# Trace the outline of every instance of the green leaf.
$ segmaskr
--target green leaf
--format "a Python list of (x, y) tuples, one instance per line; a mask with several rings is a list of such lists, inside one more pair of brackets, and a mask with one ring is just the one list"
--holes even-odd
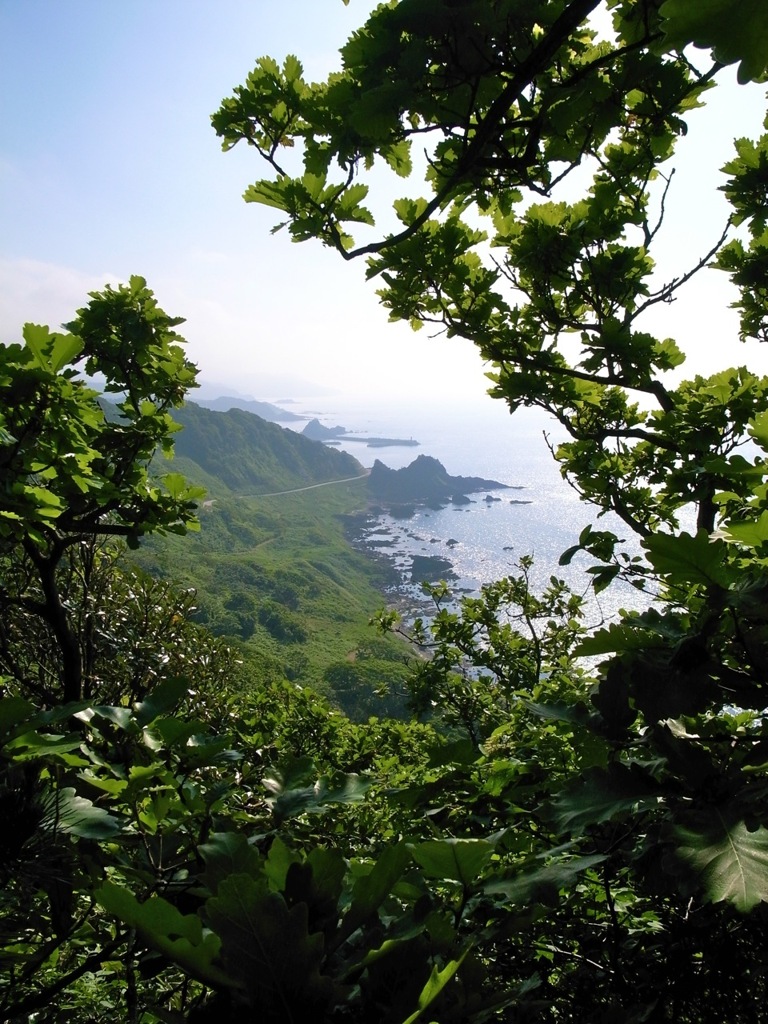
[(89, 800), (78, 796), (72, 787), (55, 791), (55, 826), (58, 831), (84, 838), (100, 840), (111, 838), (121, 831), (121, 823), (104, 809), (97, 807)]
[(724, 531), (726, 535), (738, 543), (756, 550), (768, 542), (768, 511), (763, 511), (757, 520), (753, 520), (729, 523)]
[(192, 739), (197, 731), (201, 729), (201, 723), (195, 720), (183, 721), (177, 718), (166, 717), (161, 719), (154, 719), (143, 730), (143, 741), (151, 751), (157, 751), (165, 747), (170, 748), (185, 745)]
[(768, 451), (768, 409), (757, 415), (749, 424), (749, 433), (759, 445)]
[(575, 554), (584, 549), (583, 548), (580, 542), (579, 544), (573, 545), (563, 551), (559, 557), (558, 561), (558, 565), (563, 566), (570, 564)]
[[(236, 874), (246, 874), (252, 877), (258, 877), (262, 867), (263, 861), (257, 850), (248, 841), (244, 835), (232, 832), (212, 833), (207, 841), (196, 848), (206, 867), (203, 880), (212, 893), (216, 893), (220, 883), (230, 876)], [(280, 842), (276, 838), (275, 843)]]
[(544, 720), (558, 721), (576, 725), (585, 725), (589, 718), (589, 711), (585, 704), (581, 702), (554, 701), (546, 704), (526, 701), (525, 705), (535, 714)]
[(53, 372), (58, 373), (78, 355), (83, 350), (83, 341), (74, 334), (54, 334), (50, 357), (50, 367)]
[(592, 576), (594, 590), (597, 595), (608, 587), (618, 575), (620, 571), (620, 567), (616, 565), (600, 565), (590, 567), (585, 571)]
[(392, 205), (398, 217), (406, 226), (412, 224), (416, 219), (422, 215), (428, 204), (426, 200), (422, 199), (418, 199), (402, 198), (394, 201)]
[(134, 715), (131, 709), (123, 707), (97, 706), (82, 710), (73, 716), (91, 725), (96, 731), (100, 731), (100, 720), (106, 721), (126, 731), (135, 725)]
[(323, 813), (333, 804), (355, 803), (363, 799), (373, 781), (353, 773), (336, 777), (324, 776), (317, 779), (310, 785), (305, 784), (314, 775), (314, 766), (310, 759), (303, 758), (285, 762), (273, 772), (272, 777), (264, 777), (263, 784), (268, 793), (267, 802), (279, 822), (303, 813)]
[(703, 528), (694, 536), (684, 532), (678, 535), (657, 534), (644, 541), (643, 545), (648, 554), (648, 558), (656, 571), (664, 575), (672, 583), (711, 585), (716, 584), (727, 587), (732, 580), (726, 564), (728, 547), (721, 539), (712, 539)]
[(22, 335), (25, 342), (35, 361), (41, 369), (51, 370), (49, 352), (52, 345), (53, 338), (47, 326), (28, 323), (23, 326)]
[(140, 904), (129, 890), (107, 881), (94, 895), (95, 901), (108, 912), (137, 931), (146, 942), (171, 961), (205, 984), (228, 989), (241, 987), (233, 977), (222, 970), (218, 962), (221, 945), (219, 937), (211, 932), (204, 932), (201, 920), (195, 915), (182, 915), (172, 904), (155, 895)]
[(66, 753), (79, 749), (83, 739), (76, 734), (58, 735), (34, 731), (30, 731), (16, 736), (7, 743), (6, 749), (12, 753), (15, 760), (23, 760), (28, 761), (51, 755)]
[(206, 489), (202, 487), (193, 485), (181, 474), (177, 473), (168, 473), (163, 475), (162, 480), (164, 486), (168, 493), (173, 499), (194, 500), (204, 497), (206, 493)]
[(278, 209), (285, 212), (289, 210), (291, 205), (289, 190), (291, 180), (283, 175), (274, 182), (267, 180), (260, 181), (248, 187), (243, 194), (243, 199), (247, 202), (252, 202)]
[(557, 904), (560, 891), (571, 887), (584, 872), (594, 867), (606, 859), (604, 855), (591, 855), (556, 862), (529, 872), (518, 872), (508, 877), (494, 875), (491, 879), (483, 884), (482, 891), (494, 895), (504, 895), (510, 903), (526, 906), (536, 903), (551, 905)]
[(0, 735), (8, 732), (21, 723), (29, 720), (35, 713), (36, 709), (31, 703), (19, 697), (5, 697), (0, 702)]
[(402, 140), (392, 145), (388, 146), (382, 151), (385, 159), (389, 166), (401, 177), (408, 177), (411, 173), (412, 169), (411, 150), (411, 143), (407, 140)]
[(355, 184), (348, 187), (344, 190), (335, 205), (334, 211), (339, 220), (351, 220), (373, 225), (374, 221), (370, 212), (359, 204), (368, 195), (368, 187), (361, 184)]
[[(346, 862), (339, 851), (320, 847), (316, 847), (309, 852), (305, 865), (311, 869), (311, 894), (313, 903), (322, 903), (335, 907), (341, 895), (347, 867)], [(334, 908), (333, 914), (335, 918), (336, 912)]]
[(433, 966), (430, 976), (418, 998), (418, 1009), (403, 1022), (403, 1024), (413, 1024), (431, 1004), (443, 990), (448, 983), (456, 974), (469, 950), (468, 950), (457, 960), (449, 961), (442, 970), (438, 970), (437, 965)]
[(287, 82), (294, 82), (301, 79), (303, 72), (303, 68), (301, 63), (295, 55), (290, 54), (284, 59), (283, 73)]
[(661, 615), (654, 607), (640, 614), (634, 613), (625, 616), (617, 623), (611, 623), (608, 628), (598, 630), (594, 635), (581, 641), (575, 651), (577, 656), (592, 656), (614, 651), (642, 651), (650, 647), (658, 646), (658, 640), (665, 646), (677, 644), (683, 637), (680, 626), (673, 617)]
[(339, 942), (350, 935), (376, 912), (412, 861), (411, 849), (404, 843), (397, 843), (384, 849), (369, 872), (357, 878), (352, 891), (352, 900), (349, 910), (345, 916), (340, 931)]
[(147, 698), (143, 702), (136, 704), (134, 712), (136, 721), (139, 726), (146, 726), (161, 714), (175, 707), (188, 692), (189, 685), (187, 680), (180, 678), (172, 678), (163, 681), (153, 689)]
[(264, 882), (258, 883), (248, 875), (233, 875), (221, 884), (218, 895), (207, 902), (207, 915), (211, 925), (221, 939), (221, 959), (227, 971), (239, 979), (249, 992), (253, 1005), (258, 1006), (266, 1019), (298, 1020), (309, 1020), (315, 1015), (321, 1019), (333, 993), (333, 982), (320, 974), (324, 943), (322, 934), (308, 932), (308, 907), (302, 903), (289, 909), (281, 896), (267, 890)]
[(712, 48), (714, 58), (725, 65), (739, 61), (738, 79), (741, 84), (761, 78), (768, 68), (768, 5), (762, 0), (665, 0), (660, 9), (665, 37), (664, 44), (667, 49), (683, 48), (689, 41), (698, 47)]
[(558, 796), (551, 806), (550, 813), (560, 829), (572, 833), (579, 833), (586, 827), (610, 820), (617, 815), (624, 815), (656, 806), (661, 795), (659, 789), (649, 777), (636, 766), (629, 767), (616, 763), (604, 768), (591, 768)]
[(465, 886), (470, 885), (478, 876), (491, 858), (494, 848), (492, 843), (481, 839), (460, 839), (450, 838), (443, 840), (432, 840), (411, 846), (413, 858), (424, 870), (428, 876), (439, 879), (452, 879), (460, 882)]
[(713, 808), (690, 820), (690, 824), (680, 825), (675, 829), (679, 856), (698, 873), (708, 899), (712, 902), (729, 901), (741, 912), (747, 912), (761, 902), (768, 902), (768, 830), (761, 826), (750, 832), (744, 822), (726, 808)]
[(459, 739), (441, 743), (430, 748), (428, 752), (429, 756), (428, 763), (430, 767), (440, 767), (448, 765), (469, 765), (475, 763), (478, 758), (478, 749), (470, 739)]
[(268, 856), (264, 865), (264, 876), (268, 879), (271, 891), (283, 892), (285, 888), (287, 875), (293, 864), (301, 863), (302, 859), (299, 854), (289, 849), (279, 836), (273, 840)]

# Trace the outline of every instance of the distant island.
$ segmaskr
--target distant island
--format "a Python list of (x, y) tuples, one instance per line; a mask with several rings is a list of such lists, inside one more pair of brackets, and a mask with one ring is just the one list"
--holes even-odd
[(362, 436), (349, 433), (346, 428), (341, 426), (326, 427), (316, 418), (308, 422), (302, 432), (309, 439), (326, 443), (338, 443), (340, 438), (346, 441), (363, 443), (370, 447), (411, 446), (418, 446), (419, 442), (413, 439), (403, 439)]
[(507, 489), (509, 485), (497, 481), (476, 477), (451, 476), (437, 459), (423, 454), (408, 466), (398, 470), (391, 469), (377, 459), (374, 463), (368, 478), (368, 491), (371, 498), (381, 501), (400, 504), (409, 503), (433, 505), (449, 502), (464, 504), (469, 502), (467, 495), (483, 490)]

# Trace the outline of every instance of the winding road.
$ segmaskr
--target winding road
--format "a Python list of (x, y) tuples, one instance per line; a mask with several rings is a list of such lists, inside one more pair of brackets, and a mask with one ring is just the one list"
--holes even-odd
[(353, 477), (327, 481), (292, 489), (261, 494), (248, 494), (240, 495), (241, 498), (262, 498), (292, 494), (341, 483), (350, 482), (363, 479), (370, 475), (370, 470), (366, 470), (364, 473)]

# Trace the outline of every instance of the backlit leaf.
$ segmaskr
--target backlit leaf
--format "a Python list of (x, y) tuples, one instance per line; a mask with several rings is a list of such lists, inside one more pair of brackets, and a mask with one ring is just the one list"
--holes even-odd
[(78, 796), (74, 789), (68, 787), (55, 793), (55, 824), (56, 830), (82, 838), (95, 839), (109, 839), (121, 831), (121, 823), (104, 809), (97, 807), (89, 800)]
[(109, 913), (136, 930), (147, 943), (203, 983), (226, 988), (235, 988), (239, 986), (231, 976), (225, 973), (217, 962), (221, 946), (219, 936), (211, 932), (204, 932), (200, 919), (195, 915), (182, 915), (172, 904), (155, 895), (140, 904), (129, 890), (107, 881), (94, 895), (95, 900)]
[(760, 78), (768, 68), (768, 5), (761, 0), (667, 0), (660, 8), (665, 34), (665, 45), (669, 48), (680, 48), (690, 42), (699, 47), (712, 48), (714, 58), (725, 65), (739, 61), (738, 79), (741, 84)]
[(466, 955), (466, 951), (459, 960), (450, 960), (442, 970), (438, 970), (437, 966), (433, 966), (431, 974), (418, 999), (418, 1009), (404, 1021), (404, 1024), (413, 1024), (431, 1004), (455, 975)]
[(552, 804), (550, 813), (561, 829), (570, 832), (578, 832), (588, 826), (611, 820), (613, 817), (656, 806), (661, 794), (650, 778), (638, 769), (612, 763), (605, 769), (596, 767), (584, 772), (581, 778), (565, 789)]
[(714, 808), (709, 812), (700, 814), (690, 824), (677, 826), (676, 832), (679, 856), (697, 872), (709, 900), (713, 902), (727, 901), (733, 903), (739, 911), (747, 912), (761, 902), (768, 902), (768, 830), (761, 826), (752, 832), (748, 830), (744, 821), (737, 818), (726, 808)]
[(694, 536), (684, 532), (678, 535), (658, 534), (647, 539), (644, 544), (649, 560), (657, 571), (663, 574), (672, 582), (686, 584), (720, 585), (727, 586), (731, 580), (726, 568), (727, 546), (722, 540), (713, 539), (702, 529)]

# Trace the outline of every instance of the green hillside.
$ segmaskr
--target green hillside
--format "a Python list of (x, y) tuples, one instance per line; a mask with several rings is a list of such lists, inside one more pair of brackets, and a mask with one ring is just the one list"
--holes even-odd
[(177, 457), (188, 459), (197, 464), (208, 479), (216, 478), (229, 490), (239, 493), (261, 494), (362, 475), (365, 471), (358, 461), (346, 453), (334, 450), (243, 410), (214, 411), (189, 403), (173, 413), (174, 419), (184, 427), (174, 438)]
[(356, 718), (400, 708), (395, 698), (386, 704), (371, 694), (381, 683), (395, 683), (405, 675), (405, 649), (395, 638), (378, 638), (368, 621), (383, 604), (382, 587), (390, 580), (384, 567), (353, 548), (345, 535), (345, 517), (364, 508), (368, 497), (363, 467), (350, 456), (242, 411), (214, 412), (189, 404), (174, 415), (184, 427), (175, 437), (176, 456), (169, 465), (162, 459), (157, 469), (170, 468), (207, 487), (208, 494), (199, 511), (201, 532), (181, 537), (156, 537), (146, 540), (132, 556), (146, 570), (197, 590), (197, 619), (217, 635), (228, 637), (239, 646), (245, 661), (259, 674), (282, 675), (322, 691)]

